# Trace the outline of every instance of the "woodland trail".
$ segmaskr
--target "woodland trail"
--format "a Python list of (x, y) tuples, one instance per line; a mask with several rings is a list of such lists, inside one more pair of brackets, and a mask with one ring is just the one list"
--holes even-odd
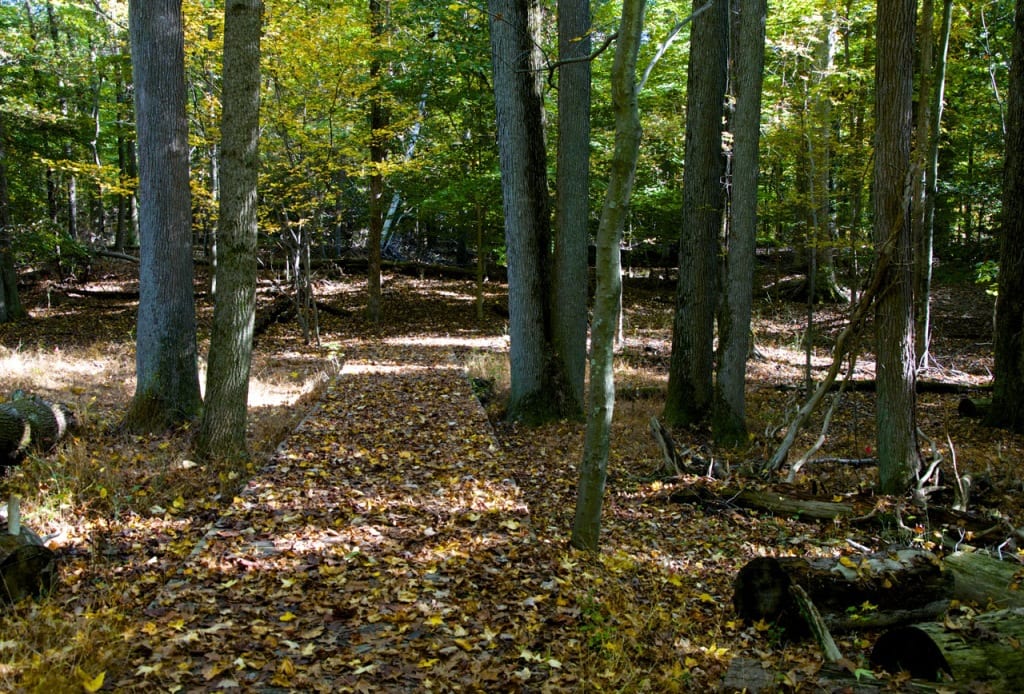
[(150, 653), (123, 685), (142, 688), (155, 683), (184, 691), (235, 688), (262, 691), (428, 691), (520, 689), (531, 677), (551, 685), (559, 679), (559, 662), (529, 655), (542, 648), (544, 627), (560, 620), (558, 561), (552, 549), (532, 534), (529, 509), (458, 360), (443, 349), (376, 344), (356, 344), (346, 356), (342, 374), (328, 386), (319, 405), (280, 447), (270, 464), (249, 483), (150, 606), (135, 653)]

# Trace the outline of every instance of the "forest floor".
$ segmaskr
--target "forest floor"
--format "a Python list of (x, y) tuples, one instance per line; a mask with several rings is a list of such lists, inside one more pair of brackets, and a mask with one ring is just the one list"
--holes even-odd
[[(926, 523), (907, 536), (894, 527), (807, 522), (733, 507), (671, 503), (672, 490), (705, 482), (696, 477), (652, 480), (662, 461), (647, 424), (660, 411), (669, 357), (673, 290), (667, 285), (627, 280), (624, 343), (618, 355), (618, 396), (600, 554), (591, 556), (568, 548), (583, 425), (566, 421), (532, 429), (502, 423), (500, 405), (507, 378), (503, 287), (492, 286), (484, 323), (476, 321), (471, 282), (386, 277), (384, 326), (374, 331), (361, 319), (362, 284), (354, 279), (319, 280), (316, 295), (342, 316), (321, 313), (320, 346), (306, 345), (296, 322), (274, 324), (257, 342), (251, 400), (252, 465), (243, 470), (191, 461), (189, 428), (161, 436), (127, 435), (118, 426), (134, 387), (133, 329), (135, 306), (117, 270), (75, 287), (87, 296), (37, 282), (25, 293), (32, 319), (0, 328), (0, 389), (24, 389), (72, 406), (80, 427), (52, 453), (34, 455), (2, 481), (1, 495), (21, 494), (25, 521), (57, 552), (59, 588), (42, 602), (23, 602), (0, 614), (0, 689), (7, 691), (193, 691), (231, 689), (270, 691), (708, 691), (718, 685), (734, 656), (748, 655), (770, 666), (786, 689), (814, 675), (823, 660), (815, 644), (783, 645), (772, 631), (742, 624), (731, 609), (732, 581), (745, 562), (762, 555), (831, 556), (852, 552), (848, 539), (878, 550), (897, 542), (937, 546)], [(801, 396), (805, 307), (758, 297), (755, 333), (760, 356), (750, 363), (749, 413), (753, 432), (747, 448), (717, 451), (703, 428), (676, 432), (677, 441), (695, 455), (724, 462), (736, 473), (769, 457)], [(984, 473), (989, 491), (976, 502), (1021, 526), (1022, 439), (957, 416), (958, 394), (921, 394), (918, 423), (951, 464), (950, 442), (961, 472)], [(961, 384), (966, 394), (979, 394), (991, 375), (991, 302), (977, 286), (962, 282), (938, 287), (931, 379)], [(846, 393), (817, 457), (870, 458), (874, 426), (873, 392)], [(794, 486), (833, 499), (865, 495), (874, 483), (874, 466), (808, 465)], [(817, 313), (812, 365), (820, 377), (841, 324), (840, 309)], [(874, 635), (857, 633), (838, 638), (845, 657), (863, 664)], [(797, 454), (813, 443), (821, 426), (820, 413), (797, 441)], [(206, 336), (211, 306), (199, 300), (200, 333)], [(864, 353), (857, 377), (872, 377), (871, 353)], [(879, 675), (894, 688), (903, 680)]]

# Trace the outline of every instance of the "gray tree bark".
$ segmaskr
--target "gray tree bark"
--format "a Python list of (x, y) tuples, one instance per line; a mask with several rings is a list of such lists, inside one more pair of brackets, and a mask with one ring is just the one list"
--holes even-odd
[(877, 0), (876, 116), (874, 189), (875, 222), (874, 238), (877, 249), (893, 243), (893, 252), (876, 305), (876, 360), (877, 382), (876, 416), (880, 490), (888, 494), (905, 494), (920, 465), (916, 434), (916, 410), (912, 243), (909, 185), (916, 0)]
[(713, 430), (716, 442), (730, 444), (746, 443), (747, 436), (745, 400), (746, 368), (749, 345), (757, 223), (760, 122), (767, 6), (766, 0), (734, 0), (733, 29), (733, 77), (736, 105), (732, 121), (733, 139), (730, 220), (722, 301), (718, 316), (719, 340)]
[(189, 154), (181, 0), (130, 0), (129, 17), (139, 157), (140, 290), (136, 343), (136, 391), (124, 421), (128, 428), (137, 431), (159, 430), (196, 416), (201, 405), (197, 363), (188, 154)]
[(550, 286), (551, 229), (544, 130), (543, 75), (538, 41), (542, 9), (539, 0), (488, 0), (499, 157), (505, 225), (509, 294), (509, 323), (511, 380), (507, 416), (510, 420), (537, 423), (559, 417), (567, 408), (566, 385), (557, 360), (552, 358), (552, 317), (547, 292)]
[[(588, 279), (588, 255), (591, 71), (590, 60), (562, 64), (559, 69), (556, 233), (554, 267), (552, 278), (553, 343), (557, 359), (561, 361), (573, 402), (567, 402), (567, 410), (583, 411), (586, 358)], [(559, 60), (586, 57), (590, 52), (590, 0), (558, 0), (558, 26)]]
[(1017, 0), (1007, 108), (1003, 193), (1002, 228), (996, 322), (994, 384), (991, 423), (1024, 433), (1024, 0)]
[(255, 297), (257, 266), (257, 194), (260, 86), (260, 47), (263, 0), (227, 0), (225, 7), (221, 142), (219, 150), (221, 183), (217, 236), (218, 260), (215, 272), (217, 289), (206, 378), (206, 402), (203, 410), (197, 442), (200, 458), (247, 458), (246, 421), (255, 314)]
[[(663, 419), (671, 426), (686, 425), (705, 419), (710, 413), (713, 397), (714, 318), (717, 302), (718, 236), (721, 229), (724, 200), (723, 186), (722, 121), (727, 72), (729, 29), (729, 2), (718, 0), (693, 20), (687, 84), (685, 167), (679, 268), (669, 380)], [(692, 9), (698, 10), (701, 2), (697, 0)]]
[(601, 510), (606, 479), (610, 429), (615, 401), (613, 359), (619, 312), (619, 298), (621, 291), (620, 241), (628, 212), (641, 135), (641, 129), (637, 104), (636, 67), (645, 10), (645, 0), (624, 0), (611, 78), (612, 104), (615, 115), (616, 133), (608, 186), (597, 233), (597, 285), (595, 293), (590, 362), (591, 371), (584, 455), (580, 467), (577, 503), (571, 542), (577, 548), (594, 551), (598, 548)]

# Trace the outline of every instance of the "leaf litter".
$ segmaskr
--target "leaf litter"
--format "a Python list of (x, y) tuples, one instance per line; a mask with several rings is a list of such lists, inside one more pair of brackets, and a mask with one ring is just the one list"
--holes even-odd
[[(325, 324), (323, 349), (295, 347), (295, 326), (276, 326), (262, 343), (256, 376), (321, 384), (310, 412), (298, 404), (271, 429), (290, 433), (257, 470), (217, 470), (187, 461), (188, 431), (169, 437), (119, 437), (112, 433), (120, 403), (109, 377), (71, 386), (88, 426), (79, 439), (11, 477), (10, 487), (41, 484), (35, 518), (62, 557), (62, 587), (49, 601), (18, 606), (0, 618), (10, 638), (0, 642), (7, 659), (0, 677), (13, 690), (50, 688), (54, 681), (92, 690), (433, 691), (704, 691), (716, 686), (734, 655), (753, 654), (791, 684), (814, 673), (822, 660), (813, 645), (782, 647), (767, 626), (738, 624), (730, 606), (732, 576), (751, 557), (767, 554), (832, 555), (844, 551), (850, 529), (752, 513), (668, 503), (672, 490), (698, 480), (652, 481), (644, 476), (660, 464), (645, 423), (657, 410), (667, 362), (671, 304), (643, 291), (626, 308), (630, 330), (619, 358), (620, 381), (601, 554), (589, 556), (567, 548), (582, 441), (582, 425), (565, 421), (531, 429), (500, 423), (500, 397), (482, 410), (463, 366), (499, 380), (506, 342), (498, 322), (474, 330), (471, 284), (394, 278), (385, 285), (389, 318), (377, 334), (356, 317), (359, 298), (348, 283), (321, 283), (318, 292), (353, 312), (345, 324)], [(947, 416), (951, 403), (923, 397), (926, 424), (947, 426), (964, 459), (1012, 479), (1020, 451), (1019, 438), (969, 427)], [(785, 338), (764, 346), (785, 356), (752, 364), (751, 418), (772, 423), (785, 409), (776, 384), (800, 379)], [(826, 454), (855, 454), (871, 441), (869, 396), (852, 394)], [(988, 364), (961, 342), (949, 350), (960, 372), (983, 373)], [(773, 442), (770, 428), (728, 462), (760, 458)], [(40, 354), (47, 354), (46, 329), (61, 324), (64, 336), (88, 334), (67, 328), (68, 313), (58, 321), (35, 327)], [(856, 661), (870, 644), (862, 635), (840, 639), (840, 647)], [(264, 426), (271, 405), (254, 408), (255, 438), (277, 440)], [(40, 499), (63, 488), (65, 503), (44, 509)], [(101, 367), (130, 380), (130, 360)], [(831, 481), (837, 493), (866, 483), (843, 477)], [(336, 378), (322, 372), (325, 359), (344, 365)], [(701, 447), (707, 432), (684, 432), (688, 444)], [(128, 316), (120, 309), (115, 320), (130, 334)], [(43, 392), (59, 396), (61, 384), (46, 382)], [(83, 346), (97, 365), (108, 358)], [(17, 386), (39, 385), (40, 374)]]

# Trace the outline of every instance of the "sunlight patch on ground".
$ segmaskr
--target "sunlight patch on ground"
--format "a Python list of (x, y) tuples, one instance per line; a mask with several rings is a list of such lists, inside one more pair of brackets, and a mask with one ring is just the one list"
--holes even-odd
[(384, 342), (389, 345), (411, 347), (456, 347), (486, 350), (502, 350), (508, 347), (508, 338), (501, 336), (480, 337), (450, 336), (440, 337), (429, 337), (425, 336), (388, 338)]

